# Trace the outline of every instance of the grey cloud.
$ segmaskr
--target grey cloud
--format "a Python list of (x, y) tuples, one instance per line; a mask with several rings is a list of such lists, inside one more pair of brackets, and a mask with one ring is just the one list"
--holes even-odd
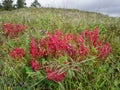
[(82, 10), (97, 12), (105, 13), (110, 15), (114, 15), (113, 14), (117, 16), (120, 16), (120, 12), (119, 14), (120, 10), (120, 0), (39, 0), (40, 3), (41, 1), (41, 5), (50, 7), (54, 7), (67, 8), (74, 8)]
[[(46, 7), (50, 7), (65, 8), (72, 8), (82, 10), (90, 11), (95, 12), (99, 12), (113, 16), (113, 15), (115, 16), (119, 16), (120, 18), (120, 0), (38, 0), (41, 4), (42, 6)], [(30, 6), (30, 4), (35, 0), (26, 0), (27, 5)], [(16, 0), (13, 1), (16, 2)]]

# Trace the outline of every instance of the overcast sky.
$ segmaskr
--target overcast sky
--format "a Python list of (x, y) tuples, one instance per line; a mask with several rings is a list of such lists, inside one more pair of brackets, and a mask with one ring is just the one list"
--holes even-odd
[[(41, 5), (45, 7), (50, 7), (65, 8), (73, 8), (83, 10), (89, 11), (102, 12), (102, 13), (107, 14), (111, 16), (119, 16), (120, 18), (120, 0), (38, 0)], [(31, 6), (29, 5), (35, 0), (26, 0), (27, 6)], [(14, 0), (15, 3), (17, 0)]]

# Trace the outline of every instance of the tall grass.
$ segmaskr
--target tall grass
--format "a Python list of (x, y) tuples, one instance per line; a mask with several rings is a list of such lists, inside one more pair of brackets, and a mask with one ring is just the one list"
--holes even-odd
[[(120, 18), (114, 18), (99, 14), (75, 10), (58, 9), (50, 8), (52, 9), (44, 8), (37, 9), (35, 8), (23, 8), (25, 9), (21, 9), (12, 11), (4, 11), (0, 12), (0, 89), (3, 90), (119, 90), (120, 88)], [(61, 32), (68, 33), (79, 33), (87, 29), (93, 29), (97, 26), (98, 26), (100, 31), (100, 38), (103, 38), (103, 41), (109, 41), (111, 46), (112, 46), (113, 51), (111, 55), (104, 61), (96, 61), (93, 57), (94, 60), (83, 63), (79, 65), (80, 69), (80, 71), (76, 73), (71, 69), (73, 68), (69, 68), (69, 77), (68, 77), (63, 81), (59, 83), (56, 83), (48, 80), (40, 74), (42, 73), (40, 72), (35, 72), (31, 71), (26, 65), (30, 64), (26, 61), (30, 59), (29, 55), (25, 57), (27, 58), (23, 58), (21, 62), (17, 61), (10, 57), (9, 52), (11, 50), (15, 47), (19, 47), (24, 48), (27, 54), (29, 54), (29, 47), (30, 37), (33, 36), (36, 38), (41, 38), (45, 36), (41, 32), (41, 30), (44, 30), (53, 32), (57, 29), (59, 29), (63, 31)], [(23, 34), (16, 38), (11, 39), (11, 38), (6, 37), (6, 36), (2, 30), (2, 26), (1, 28), (3, 22), (20, 23), (21, 23), (27, 26), (27, 29), (24, 34)], [(73, 79), (72, 76), (76, 76)]]

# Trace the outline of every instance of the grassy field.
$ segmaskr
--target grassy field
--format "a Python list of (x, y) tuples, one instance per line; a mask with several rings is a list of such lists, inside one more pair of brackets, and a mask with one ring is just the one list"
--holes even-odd
[[(10, 11), (1, 11), (0, 14), (0, 89), (3, 90), (120, 90), (120, 18), (115, 18), (104, 15), (97, 13), (86, 12), (73, 9), (72, 10), (66, 9), (42, 8), (38, 9), (34, 8), (23, 8), (25, 9), (21, 9)], [(57, 29), (61, 30), (64, 34), (65, 33), (77, 34), (89, 29), (94, 30), (97, 26), (99, 29), (100, 38), (105, 42), (107, 41), (109, 42), (111, 47), (112, 47), (112, 52), (105, 60), (97, 59), (91, 56), (89, 59), (92, 59), (92, 61), (88, 61), (80, 64), (78, 66), (80, 71), (76, 72), (76, 71), (69, 67), (68, 69), (67, 76), (63, 81), (58, 83), (50, 80), (47, 80), (45, 76), (44, 77), (45, 73), (40, 70), (36, 72), (32, 71), (32, 70), (29, 66), (29, 61), (31, 57), (29, 54), (30, 42), (30, 37), (32, 36), (37, 39), (40, 39), (45, 37), (45, 36), (42, 32), (43, 30), (47, 32), (53, 32)], [(19, 35), (18, 37), (14, 37), (12, 38), (6, 35), (2, 28), (3, 23), (23, 24), (27, 26), (27, 28), (24, 33)], [(9, 52), (15, 48), (15, 47), (19, 47), (24, 49), (26, 54), (26, 56), (20, 60), (16, 60), (11, 57), (9, 53)], [(43, 60), (42, 64), (46, 62), (46, 58), (40, 58)], [(66, 59), (66, 57), (63, 57), (62, 60)], [(53, 60), (51, 59), (53, 58), (48, 58), (49, 59)]]

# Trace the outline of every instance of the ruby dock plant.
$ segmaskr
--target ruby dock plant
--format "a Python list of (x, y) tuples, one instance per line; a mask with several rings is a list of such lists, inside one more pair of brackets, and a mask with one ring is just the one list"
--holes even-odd
[(25, 52), (24, 49), (20, 48), (14, 48), (14, 49), (10, 51), (10, 56), (15, 59), (19, 59), (25, 56)]
[[(29, 51), (30, 55), (29, 65), (34, 72), (40, 71), (41, 73), (44, 72), (46, 73), (42, 75), (44, 75), (48, 80), (51, 80), (56, 82), (60, 82), (66, 78), (68, 74), (68, 69), (63, 66), (66, 66), (71, 67), (75, 69), (76, 69), (76, 66), (72, 65), (73, 63), (77, 64), (86, 61), (86, 59), (88, 59), (92, 56), (96, 58), (98, 60), (102, 60), (100, 61), (106, 60), (109, 55), (112, 51), (112, 49), (108, 42), (103, 42), (101, 38), (99, 36), (99, 32), (98, 28), (94, 28), (96, 29), (92, 31), (91, 30), (87, 30), (78, 34), (64, 33), (61, 32), (63, 31), (57, 30), (53, 33), (49, 32), (43, 37), (45, 38), (35, 39), (34, 37), (30, 37), (30, 47)], [(25, 55), (24, 50), (17, 48), (16, 48), (10, 53), (12, 57), (16, 59), (17, 58), (23, 57)], [(62, 59), (62, 60), (59, 64), (59, 61), (61, 57), (67, 57), (67, 59), (66, 60)], [(42, 59), (46, 60), (47, 61), (43, 63)]]
[(11, 37), (15, 37), (19, 35), (19, 34), (24, 32), (26, 28), (26, 26), (22, 24), (16, 24), (8, 23), (4, 23), (2, 24), (3, 32), (5, 32), (6, 35)]
[(45, 37), (39, 40), (35, 40), (35, 38), (33, 37), (31, 37), (30, 44), (30, 53), (33, 59), (34, 58), (38, 58), (36, 57), (42, 58), (47, 57), (58, 58), (62, 56), (66, 56), (66, 55), (71, 59), (80, 61), (92, 55), (98, 58), (107, 58), (108, 55), (112, 52), (112, 48), (110, 46), (108, 42), (103, 42), (102, 39), (99, 38), (99, 32), (97, 27), (94, 31), (92, 31), (88, 30), (79, 34), (69, 34), (71, 33), (63, 34), (61, 31), (57, 30), (53, 34), (49, 32), (48, 33)]

